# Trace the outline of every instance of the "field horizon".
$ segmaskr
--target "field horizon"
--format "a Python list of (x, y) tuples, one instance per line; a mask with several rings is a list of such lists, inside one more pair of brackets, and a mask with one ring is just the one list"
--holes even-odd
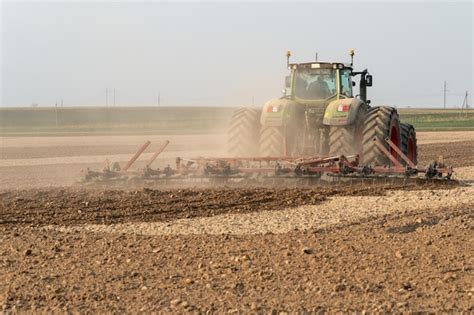
[[(175, 134), (177, 129), (180, 134), (195, 134), (220, 133), (225, 131), (232, 113), (237, 107), (193, 106), (169, 106), (157, 107), (150, 106), (84, 107), (76, 106), (74, 107), (16, 107), (0, 108), (0, 136), (65, 135), (130, 134), (167, 134), (171, 131)], [(474, 109), (404, 108), (400, 108), (399, 111), (402, 122), (413, 124), (417, 130), (432, 131), (474, 130)]]

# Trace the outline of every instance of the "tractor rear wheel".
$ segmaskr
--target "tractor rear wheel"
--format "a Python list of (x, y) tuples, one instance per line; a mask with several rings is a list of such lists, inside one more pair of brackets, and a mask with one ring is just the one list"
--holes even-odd
[(262, 126), (260, 137), (260, 156), (269, 157), (267, 156), (279, 157), (287, 155), (288, 151), (286, 147), (286, 137), (284, 127)]
[(329, 142), (329, 156), (345, 155), (346, 156), (356, 154), (360, 154), (361, 148), (362, 139), (363, 125), (367, 111), (367, 106), (360, 106), (355, 120), (352, 125), (346, 126), (330, 126), (329, 131), (328, 144)]
[(396, 109), (391, 107), (382, 106), (378, 107), (371, 107), (367, 113), (364, 123), (364, 128), (362, 136), (362, 153), (361, 160), (363, 164), (378, 166), (390, 165), (390, 159), (377, 147), (373, 141), (374, 138), (379, 139), (387, 150), (394, 156), (398, 158), (396, 152), (389, 147), (385, 140), (387, 138), (391, 140), (396, 146), (400, 148), (401, 141), (400, 140), (400, 125), (398, 113)]
[(417, 145), (416, 132), (412, 124), (400, 123), (401, 141), (401, 149), (404, 154), (417, 166)]
[(305, 137), (304, 132), (293, 124), (294, 125), (280, 126), (279, 127), (273, 126), (262, 126), (260, 134), (260, 156), (269, 157), (267, 156), (278, 157), (288, 156), (295, 157), (300, 157), (305, 155), (303, 144)]
[(227, 133), (227, 145), (228, 153), (233, 157), (256, 156), (258, 153), (260, 126), (260, 109), (242, 108), (234, 111)]

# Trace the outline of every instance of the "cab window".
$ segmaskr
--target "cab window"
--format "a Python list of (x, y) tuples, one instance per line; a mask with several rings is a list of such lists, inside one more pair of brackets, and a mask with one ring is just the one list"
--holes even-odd
[(336, 94), (336, 70), (330, 69), (303, 69), (296, 72), (295, 85), (294, 93), (296, 97), (309, 100), (317, 100), (326, 99)]
[(340, 70), (340, 75), (341, 89), (340, 93), (346, 96), (351, 97), (352, 97), (352, 82), (350, 76), (350, 70)]

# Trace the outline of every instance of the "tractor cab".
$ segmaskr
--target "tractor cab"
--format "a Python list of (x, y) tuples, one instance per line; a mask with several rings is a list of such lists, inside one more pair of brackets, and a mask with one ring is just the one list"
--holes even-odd
[[(367, 102), (367, 98), (366, 87), (372, 86), (372, 77), (367, 70), (360, 72), (354, 72), (351, 64), (347, 64), (336, 62), (316, 62), (293, 64), (289, 64), (290, 51), (287, 54), (287, 65), (291, 73), (286, 79), (286, 92), (290, 98), (299, 103), (309, 103), (313, 102), (330, 101), (354, 97), (352, 89), (355, 84), (352, 78), (357, 75), (361, 75), (359, 87), (361, 88), (358, 96), (362, 101)], [(353, 51), (351, 51), (351, 58), (354, 56)]]
[(290, 86), (291, 94), (295, 100), (303, 102), (307, 101), (324, 100), (344, 98), (348, 98), (352, 97), (352, 83), (350, 74), (352, 69), (340, 63), (321, 63), (290, 64), (291, 73), (290, 80)]

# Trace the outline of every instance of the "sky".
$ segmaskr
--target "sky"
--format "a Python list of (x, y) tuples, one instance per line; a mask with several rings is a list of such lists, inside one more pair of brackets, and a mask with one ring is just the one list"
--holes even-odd
[(257, 106), (272, 98), (279, 98), (287, 75), (285, 51), (292, 50), (292, 62), (312, 62), (317, 51), (320, 60), (349, 62), (348, 49), (355, 48), (355, 70), (368, 68), (374, 79), (374, 86), (367, 91), (373, 105), (388, 105), (400, 107), (443, 107), (443, 83), (447, 81), (447, 106), (452, 107), (461, 106), (466, 89), (473, 95), (473, 1), (371, 2), (269, 1), (253, 2), (158, 2), (69, 1), (35, 2), (2, 1), (0, 5), (1, 29), (1, 72), (0, 107), (62, 104), (66, 106), (98, 106), (113, 105), (114, 89), (116, 106), (173, 106)]

